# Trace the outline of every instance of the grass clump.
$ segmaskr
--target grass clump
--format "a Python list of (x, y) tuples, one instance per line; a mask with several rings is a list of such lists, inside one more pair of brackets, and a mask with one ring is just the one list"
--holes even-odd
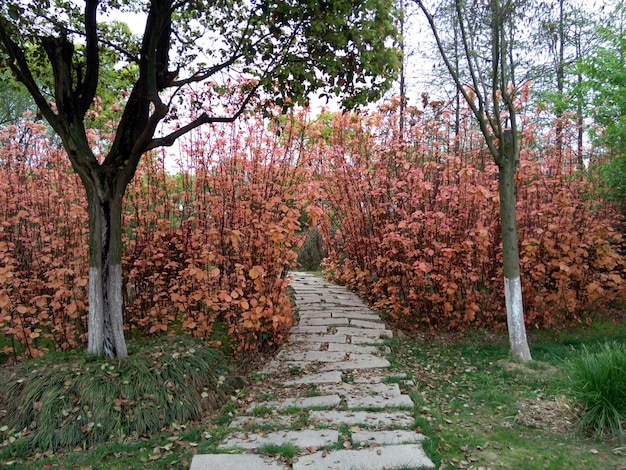
[(583, 408), (583, 414), (579, 423), (582, 428), (592, 432), (599, 438), (606, 434), (614, 434), (624, 443), (624, 423), (626, 419), (626, 345), (616, 342), (607, 342), (598, 350), (594, 352), (585, 347), (581, 351), (580, 356), (571, 362), (570, 369), (571, 390), (573, 396)]
[(164, 337), (156, 340), (130, 346), (135, 350), (127, 360), (116, 361), (88, 356), (85, 352), (69, 354), (52, 354), (40, 359), (32, 359), (4, 369), (5, 385), (0, 392), (0, 410), (11, 410), (0, 417), (0, 425), (15, 441), (11, 448), (3, 450), (22, 456), (36, 450), (55, 450), (92, 446), (105, 441), (126, 436), (142, 436), (149, 435), (175, 423), (182, 423), (203, 418), (208, 410), (215, 410), (236, 389), (243, 385), (242, 379), (233, 375), (224, 357), (217, 351), (204, 345), (200, 340), (189, 337)]
[(286, 459), (292, 459), (296, 455), (298, 448), (291, 442), (281, 444), (265, 443), (259, 447), (259, 451), (261, 454), (272, 455), (279, 455)]

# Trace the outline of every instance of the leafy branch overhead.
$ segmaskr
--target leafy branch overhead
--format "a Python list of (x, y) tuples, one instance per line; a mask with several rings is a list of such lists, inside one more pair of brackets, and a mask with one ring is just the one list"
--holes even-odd
[[(110, 155), (127, 153), (114, 151), (127, 133), (134, 136), (133, 154), (163, 145), (171, 145), (177, 137), (204, 123), (233, 121), (246, 110), (257, 95), (284, 106), (307, 103), (311, 95), (325, 87), (325, 97), (337, 96), (347, 109), (376, 99), (390, 87), (400, 63), (400, 54), (380, 39), (396, 35), (391, 2), (382, 1), (354, 2), (347, 1), (315, 2), (282, 1), (278, 2), (190, 1), (156, 0), (146, 6), (136, 3), (118, 7), (117, 2), (89, 0), (81, 12), (81, 2), (41, 2), (34, 8), (27, 2), (10, 2), (1, 7), (2, 19), (0, 26), (5, 55), (4, 62), (33, 95), (44, 116), (61, 136), (63, 116), (70, 116), (73, 121), (83, 120), (94, 99), (98, 82), (100, 61), (102, 53), (115, 54), (118, 64), (137, 64), (136, 74), (126, 86), (131, 92), (122, 115), (118, 137)], [(154, 131), (182, 91), (203, 81), (210, 81), (216, 95), (223, 95), (225, 86), (234, 81), (246, 83), (237, 101), (206, 110), (168, 135), (152, 139)], [(146, 19), (142, 41), (115, 22), (100, 22), (115, 11), (117, 15), (133, 14)], [(50, 61), (55, 80), (55, 89), (45, 89), (32, 64), (42, 64), (45, 55)], [(37, 44), (43, 48), (31, 58), (24, 51)], [(56, 101), (56, 110), (50, 103), (52, 96)]]

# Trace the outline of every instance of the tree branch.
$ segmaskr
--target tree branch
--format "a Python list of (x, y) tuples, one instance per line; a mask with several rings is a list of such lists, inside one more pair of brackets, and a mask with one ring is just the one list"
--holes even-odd
[(80, 115), (84, 116), (93, 103), (98, 83), (99, 71), (99, 60), (98, 39), (97, 22), (96, 18), (97, 12), (97, 8), (99, 0), (87, 0), (85, 6), (85, 29), (86, 41), (85, 56), (86, 68), (84, 82), (77, 84), (79, 94), (78, 98)]
[(188, 133), (194, 129), (204, 124), (213, 123), (231, 123), (238, 119), (246, 110), (248, 105), (259, 89), (261, 85), (260, 80), (250, 91), (240, 105), (235, 113), (230, 116), (210, 116), (205, 112), (197, 118), (186, 125), (163, 137), (154, 139), (149, 143), (145, 151), (164, 146), (171, 146), (180, 137)]
[(56, 132), (61, 133), (60, 122), (57, 115), (53, 110), (36, 83), (29, 66), (28, 62), (24, 53), (18, 44), (12, 40), (9, 33), (6, 28), (4, 22), (0, 17), (0, 41), (4, 46), (5, 51), (9, 57), (8, 65), (16, 77), (18, 81), (24, 85), (33, 98), (40, 111)]
[[(422, 0), (414, 0), (425, 15), (433, 33), (437, 46), (447, 68), (456, 86), (458, 92), (460, 92), (477, 120), (482, 133), (492, 157), (496, 158), (498, 154), (498, 150), (495, 145), (492, 134), (489, 131), (487, 123), (491, 124), (484, 109), (484, 100), (478, 87), (478, 83), (475, 71), (471, 64), (469, 65), (475, 93), (479, 101), (480, 108), (476, 105), (461, 82), (459, 77), (450, 61), (443, 45), (432, 15), (425, 6)], [(463, 41), (467, 60), (471, 63), (471, 57), (470, 55), (464, 28), (462, 28)], [(460, 8), (458, 2), (456, 8)], [(460, 17), (460, 21), (462, 24), (462, 17)]]

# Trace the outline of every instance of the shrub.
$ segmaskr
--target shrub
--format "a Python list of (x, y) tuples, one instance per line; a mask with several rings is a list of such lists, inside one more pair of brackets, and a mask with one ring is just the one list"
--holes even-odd
[[(193, 133), (180, 140), (178, 173), (171, 175), (172, 163), (166, 165), (164, 154), (146, 153), (127, 191), (124, 215), (124, 252), (123, 257), (125, 325), (127, 337), (185, 333), (210, 341), (219, 339), (213, 325), (223, 326), (234, 354), (249, 354), (279, 345), (292, 323), (293, 311), (285, 290), (289, 282), (289, 270), (295, 268), (298, 249), (305, 237), (308, 222), (316, 223), (308, 207), (314, 183), (308, 175), (307, 155), (301, 151), (288, 121), (278, 132), (271, 131), (262, 119), (252, 116), (231, 125), (216, 125)], [(48, 137), (44, 125), (27, 122), (0, 130), (0, 330), (4, 335), (0, 340), (0, 358), (38, 357), (50, 350), (72, 350), (85, 344), (87, 335), (88, 291), (88, 226), (85, 193), (63, 150)]]
[[(331, 278), (361, 293), (378, 309), (386, 312), (403, 328), (457, 329), (505, 327), (503, 280), (498, 188), (498, 168), (486, 153), (484, 141), (465, 114), (459, 134), (451, 135), (453, 116), (415, 117), (411, 132), (402, 141), (396, 137), (394, 116), (371, 113), (367, 116), (336, 115), (325, 140), (317, 140), (317, 153), (325, 163), (319, 166), (326, 212), (320, 227), (329, 245), (329, 255), (324, 264)], [(615, 251), (623, 236), (613, 228), (620, 216), (599, 198), (587, 176), (578, 171), (571, 151), (558, 153), (543, 128), (524, 125), (522, 152), (517, 176), (517, 211), (525, 318), (529, 327), (558, 329), (589, 322), (594, 311), (608, 310), (626, 299), (626, 258)]]
[(244, 384), (242, 379), (234, 375), (226, 360), (215, 350), (204, 345), (200, 340), (189, 337), (163, 337), (153, 341), (144, 341), (139, 345), (129, 343), (134, 352), (127, 361), (115, 361), (87, 356), (86, 352), (57, 354), (29, 360), (7, 368), (3, 371), (4, 385), (0, 391), (0, 410), (13, 410), (0, 418), (5, 440), (11, 435), (18, 439), (17, 447), (28, 441), (29, 450), (70, 449), (80, 445), (93, 445), (116, 437), (149, 435), (173, 424), (180, 424), (204, 418), (209, 411), (217, 409), (235, 390)]
[(610, 342), (604, 344), (599, 351), (594, 352), (584, 348), (579, 357), (570, 364), (571, 393), (584, 409), (579, 425), (584, 429), (595, 433), (596, 437), (601, 437), (608, 433), (618, 436), (624, 443), (624, 424), (626, 420), (626, 345), (616, 342)]

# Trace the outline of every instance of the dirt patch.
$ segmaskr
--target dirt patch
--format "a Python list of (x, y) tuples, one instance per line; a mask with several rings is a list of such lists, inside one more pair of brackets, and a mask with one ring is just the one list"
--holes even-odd
[(550, 377), (554, 374), (559, 372), (559, 368), (547, 363), (538, 361), (534, 361), (529, 364), (525, 364), (508, 360), (501, 360), (496, 363), (508, 372), (528, 376)]
[(558, 396), (550, 399), (539, 397), (531, 399), (526, 399), (518, 404), (519, 408), (518, 414), (515, 418), (515, 423), (525, 426), (538, 429), (547, 430), (557, 433), (566, 433), (573, 430), (579, 418), (579, 411), (576, 406), (566, 397), (562, 396)]

